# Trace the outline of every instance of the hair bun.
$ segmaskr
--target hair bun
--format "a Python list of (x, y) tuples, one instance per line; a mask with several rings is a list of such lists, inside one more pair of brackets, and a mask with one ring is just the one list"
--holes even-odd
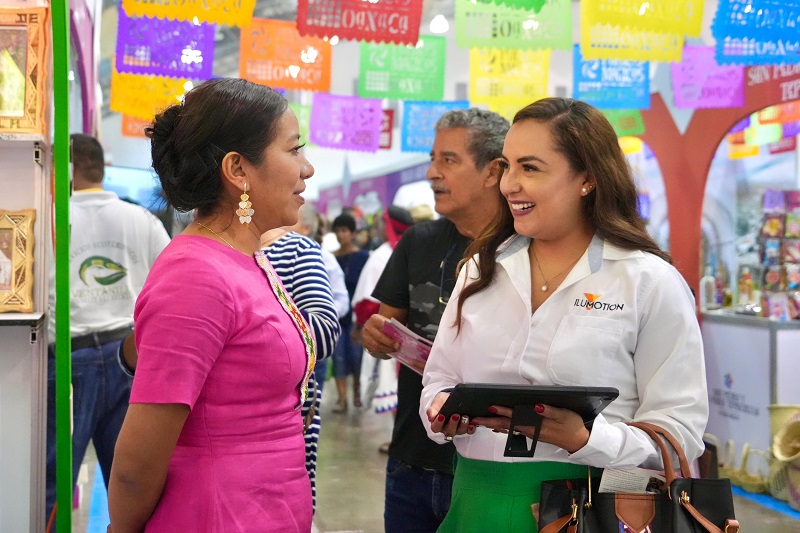
[(145, 128), (145, 133), (147, 137), (160, 143), (166, 142), (170, 140), (180, 118), (181, 105), (176, 104), (167, 108), (155, 116), (153, 123), (150, 127)]
[(175, 144), (175, 133), (180, 117), (181, 105), (173, 105), (156, 115), (152, 125), (145, 129), (145, 135), (151, 140), (151, 147), (152, 165), (160, 179), (168, 201), (172, 204), (172, 199), (166, 190), (172, 190), (165, 184), (175, 182), (178, 178), (177, 174), (180, 160)]

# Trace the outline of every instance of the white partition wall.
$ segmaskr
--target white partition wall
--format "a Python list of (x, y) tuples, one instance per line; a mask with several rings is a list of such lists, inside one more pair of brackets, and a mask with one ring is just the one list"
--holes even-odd
[(0, 136), (0, 209), (7, 210), (35, 209), (34, 242), (34, 313), (0, 312), (0, 532), (41, 532), (45, 530), (45, 509), (44, 496), (45, 474), (47, 369), (47, 340), (46, 321), (48, 285), (48, 245), (50, 221), (50, 192), (51, 157), (49, 147), (41, 137), (29, 135)]
[(710, 409), (707, 431), (719, 438), (723, 445), (730, 439), (736, 446), (736, 465), (741, 464), (741, 452), (745, 443), (756, 449), (767, 451), (771, 446), (771, 438), (769, 404), (800, 404), (800, 388), (797, 380), (800, 370), (800, 325), (793, 321), (778, 321), (755, 317), (710, 312), (703, 314), (701, 326), (704, 346)]

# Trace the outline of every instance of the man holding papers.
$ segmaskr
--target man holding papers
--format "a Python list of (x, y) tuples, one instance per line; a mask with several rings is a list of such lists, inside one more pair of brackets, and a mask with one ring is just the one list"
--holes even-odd
[[(405, 233), (395, 249), (372, 296), (381, 302), (380, 310), (367, 321), (363, 335), (364, 346), (374, 357), (387, 358), (401, 346), (383, 330), (385, 325), (392, 318), (414, 333), (432, 342), (435, 337), (443, 311), (455, 284), (457, 266), (470, 242), (477, 237), (500, 209), (498, 193), (500, 170), (496, 160), (501, 155), (504, 137), (510, 125), (496, 113), (474, 109), (448, 111), (437, 123), (430, 168), (427, 174), (435, 195), (435, 209), (444, 218), (415, 225)], [(384, 521), (386, 533), (436, 531), (450, 507), (454, 449), (452, 444), (441, 446), (429, 440), (418, 414), (422, 383), (420, 373), (424, 367), (419, 363), (414, 370), (402, 364), (398, 380), (398, 407), (388, 459)]]

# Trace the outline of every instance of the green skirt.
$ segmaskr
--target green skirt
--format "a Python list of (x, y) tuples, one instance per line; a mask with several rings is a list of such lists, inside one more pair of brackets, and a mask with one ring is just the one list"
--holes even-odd
[(538, 531), (537, 523), (533, 516), (531, 505), (539, 502), (542, 481), (557, 479), (582, 478), (587, 476), (587, 466), (557, 462), (521, 462), (509, 463), (468, 459), (458, 454), (455, 467), (451, 506), (442, 524), (438, 529), (438, 533), (484, 533), (488, 531), (515, 533), (520, 532), (530, 533)]

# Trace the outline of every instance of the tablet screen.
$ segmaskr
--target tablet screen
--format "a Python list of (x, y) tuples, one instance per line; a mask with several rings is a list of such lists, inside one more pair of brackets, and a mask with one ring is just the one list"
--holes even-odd
[(512, 409), (517, 406), (533, 406), (537, 404), (547, 405), (571, 410), (579, 414), (585, 422), (590, 422), (619, 395), (618, 389), (608, 387), (587, 387), (497, 384), (479, 383), (463, 383), (455, 387), (439, 413), (449, 417), (454, 414), (465, 415), (471, 417), (486, 417), (497, 416), (489, 411), (490, 406), (504, 406)]

